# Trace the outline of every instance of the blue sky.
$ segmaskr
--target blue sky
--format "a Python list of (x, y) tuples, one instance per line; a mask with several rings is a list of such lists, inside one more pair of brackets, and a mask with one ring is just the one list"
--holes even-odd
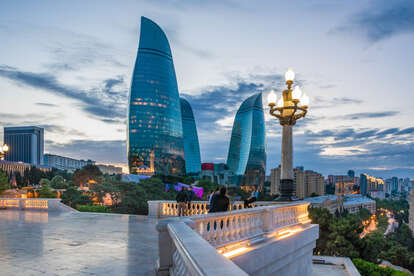
[[(199, 0), (115, 1), (0, 1), (0, 91), (1, 95), (0, 126), (23, 125), (40, 125), (45, 127), (45, 151), (76, 158), (93, 159), (103, 163), (126, 164), (126, 111), (129, 88), (138, 45), (140, 16), (145, 16), (155, 21), (164, 29), (170, 42), (181, 96), (187, 98), (192, 105), (197, 123), (203, 162), (225, 162), (235, 113), (241, 102), (250, 95), (262, 91), (265, 97), (272, 87), (280, 94), (283, 84), (283, 74), (289, 66), (296, 71), (298, 81), (311, 99), (308, 117), (298, 123), (294, 131), (294, 163), (325, 174), (343, 174), (349, 169), (384, 177), (393, 175), (414, 177), (414, 130), (413, 85), (414, 1), (205, 1)], [(266, 107), (266, 118), (268, 169), (278, 166), (280, 159), (281, 126), (268, 116)]]

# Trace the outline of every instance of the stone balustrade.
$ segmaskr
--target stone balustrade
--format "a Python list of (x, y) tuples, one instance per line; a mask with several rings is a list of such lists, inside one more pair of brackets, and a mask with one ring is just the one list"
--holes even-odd
[[(148, 205), (149, 211), (148, 216), (153, 217), (159, 218), (168, 217), (174, 217), (178, 216), (178, 204), (176, 201), (157, 200), (153, 201), (148, 201)], [(187, 207), (186, 212), (187, 216), (199, 215), (208, 214), (208, 201), (194, 201), (189, 203)], [(251, 204), (251, 207), (266, 206), (273, 205), (278, 203), (273, 201), (258, 201)], [(244, 208), (244, 203), (241, 201), (235, 201), (230, 203), (230, 210), (239, 210)]]
[[(247, 275), (242, 273), (265, 275), (284, 271), (281, 275), (288, 275), (288, 271), (294, 271), (304, 276), (310, 275), (311, 271), (307, 264), (311, 264), (312, 250), (318, 237), (318, 226), (310, 224), (307, 209), (310, 203), (300, 202), (277, 204), (265, 206), (217, 213), (206, 214), (202, 212), (192, 216), (177, 218), (168, 218), (160, 221), (157, 227), (159, 234), (159, 258), (158, 275)], [(225, 253), (242, 246), (247, 251), (238, 262), (236, 258), (232, 258), (233, 262), (224, 262), (225, 258), (219, 253)], [(254, 263), (245, 262), (248, 254), (256, 254), (261, 250), (269, 251), (269, 258), (260, 258), (260, 262)], [(275, 252), (268, 244), (275, 244), (280, 249), (286, 242), (286, 250), (285, 255), (289, 257), (289, 261), (283, 261), (283, 254), (272, 256)], [(221, 274), (207, 267), (220, 267), (219, 272), (238, 268), (243, 270), (236, 273), (225, 272)], [(295, 260), (295, 253), (297, 256), (296, 261), (306, 266), (300, 267), (291, 264)], [(252, 245), (258, 243), (267, 245), (259, 250), (261, 246)], [(206, 261), (211, 265), (204, 267)], [(234, 268), (235, 262), (238, 267)], [(248, 267), (244, 263), (249, 263)], [(215, 260), (210, 262), (211, 258)]]
[[(201, 238), (191, 227), (195, 225), (189, 220), (187, 221), (179, 221), (171, 223), (167, 223), (160, 227), (168, 234), (170, 244), (169, 253), (172, 254), (172, 258), (167, 258), (170, 262), (164, 271), (159, 271), (158, 275), (169, 275), (173, 276), (190, 275), (203, 276), (207, 275), (222, 276), (235, 275), (248, 276), (245, 272), (236, 265), (222, 255), (217, 253), (216, 249), (210, 245), (207, 241)], [(163, 248), (164, 253), (167, 248)]]
[(0, 208), (12, 208), (24, 210), (26, 209), (31, 210), (36, 210), (59, 211), (77, 211), (70, 207), (65, 205), (61, 203), (61, 199), (57, 199), (55, 198), (51, 199), (41, 198), (0, 198)]

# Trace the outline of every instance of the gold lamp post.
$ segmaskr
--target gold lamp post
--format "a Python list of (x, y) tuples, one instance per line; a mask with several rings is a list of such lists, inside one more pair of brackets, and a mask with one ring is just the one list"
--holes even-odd
[(270, 114), (275, 117), (278, 118), (283, 128), (282, 135), (281, 169), (280, 190), (280, 197), (276, 200), (283, 201), (291, 201), (296, 200), (295, 193), (293, 166), (293, 156), (292, 129), (297, 120), (306, 116), (309, 102), (309, 98), (306, 94), (302, 92), (299, 86), (296, 86), (292, 89), (293, 82), (295, 77), (295, 74), (290, 68), (285, 74), (287, 89), (282, 92), (281, 98), (277, 101), (277, 96), (273, 88), (268, 95), (268, 104), (270, 108)]
[(4, 144), (4, 145), (0, 147), (0, 160), (3, 160), (5, 155), (9, 150), (9, 148), (7, 144)]

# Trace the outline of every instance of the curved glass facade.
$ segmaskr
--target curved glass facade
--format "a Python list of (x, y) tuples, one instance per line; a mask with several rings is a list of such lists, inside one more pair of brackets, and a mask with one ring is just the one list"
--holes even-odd
[(256, 185), (260, 186), (264, 185), (266, 165), (265, 129), (264, 116), (262, 102), (262, 94), (258, 93), (246, 99), (242, 104), (237, 112), (234, 122), (232, 132), (227, 161), (227, 166), (232, 170), (235, 175), (231, 184), (241, 186), (251, 186)]
[(138, 168), (150, 168), (151, 164), (150, 156), (153, 151), (154, 159), (154, 169), (156, 174), (170, 174), (177, 175), (185, 173), (184, 147), (180, 104), (177, 83), (171, 51), (166, 35), (159, 26), (149, 19), (142, 16), (139, 46), (130, 89), (128, 124), (128, 160), (130, 173), (137, 173)]
[(191, 106), (187, 100), (180, 98), (181, 108), (182, 123), (183, 129), (184, 147), (186, 167), (186, 174), (199, 173), (201, 170), (201, 163), (199, 143), (196, 125), (193, 113)]

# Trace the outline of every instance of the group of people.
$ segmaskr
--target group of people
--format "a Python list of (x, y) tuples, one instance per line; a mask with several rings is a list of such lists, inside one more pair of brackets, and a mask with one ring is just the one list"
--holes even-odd
[[(220, 212), (224, 212), (229, 210), (230, 200), (226, 193), (228, 192), (225, 186), (218, 188), (214, 191), (210, 191), (208, 198), (208, 213)], [(187, 208), (190, 209), (191, 202), (194, 198), (195, 194), (190, 185), (189, 188), (182, 187), (176, 197), (176, 200), (178, 204), (178, 215), (183, 216), (187, 215)], [(257, 200), (259, 192), (257, 186), (255, 186), (249, 197), (244, 201), (244, 208), (248, 208), (252, 202), (258, 201)]]
[(187, 190), (184, 186), (183, 186), (176, 196), (176, 200), (178, 204), (178, 214), (179, 216), (183, 216), (187, 215), (187, 206), (189, 210), (190, 209), (192, 200), (194, 199), (195, 195), (194, 190), (193, 192), (192, 186), (189, 186)]

